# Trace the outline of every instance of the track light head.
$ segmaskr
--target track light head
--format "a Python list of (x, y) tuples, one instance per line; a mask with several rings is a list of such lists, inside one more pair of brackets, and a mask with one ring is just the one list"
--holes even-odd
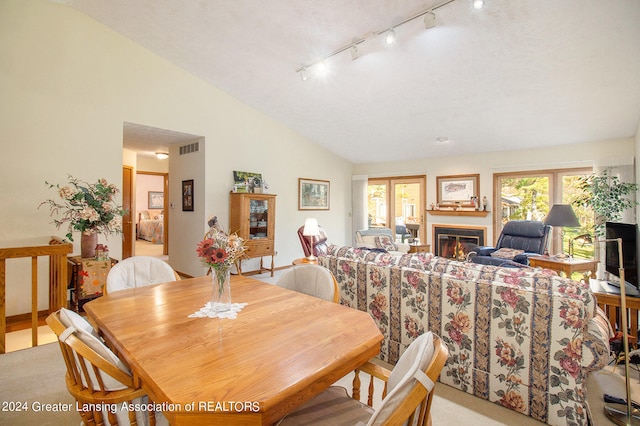
[(299, 72), (301, 80), (304, 81), (306, 81), (308, 78), (306, 70), (307, 69), (303, 67)]
[(390, 46), (394, 44), (396, 40), (395, 32), (392, 27), (385, 34), (385, 44), (388, 46)]
[(358, 49), (356, 44), (353, 44), (350, 49), (350, 53), (352, 60), (355, 60), (359, 58), (359, 54)]
[(430, 11), (431, 12), (427, 12), (424, 16), (424, 23), (425, 29), (429, 29), (434, 27), (436, 24), (436, 18), (434, 13)]
[(473, 0), (473, 8), (477, 10), (483, 8), (485, 4), (485, 1), (483, 0)]
[(323, 60), (319, 62), (314, 66), (315, 70), (315, 74), (320, 77), (325, 77), (328, 73), (328, 67), (325, 61)]

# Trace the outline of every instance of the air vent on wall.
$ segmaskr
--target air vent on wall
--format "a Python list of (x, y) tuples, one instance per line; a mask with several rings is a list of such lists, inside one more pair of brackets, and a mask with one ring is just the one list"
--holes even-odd
[(179, 147), (179, 155), (190, 154), (188, 153), (198, 152), (199, 150), (199, 142), (196, 142), (182, 146)]

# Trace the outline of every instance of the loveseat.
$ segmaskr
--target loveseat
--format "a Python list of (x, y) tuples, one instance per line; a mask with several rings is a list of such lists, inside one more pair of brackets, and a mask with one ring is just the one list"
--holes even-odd
[(417, 336), (429, 330), (442, 337), (449, 349), (449, 359), (440, 376), (441, 382), (552, 425), (586, 425), (590, 415), (586, 393), (587, 372), (602, 369), (610, 360), (608, 340), (610, 326), (597, 307), (588, 285), (557, 276), (553, 271), (505, 268), (450, 260), (428, 254), (393, 254), (357, 248), (331, 245), (326, 255), (319, 257), (319, 263), (331, 270), (338, 280), (341, 304), (370, 313), (384, 335), (380, 355), (381, 360), (393, 363)]

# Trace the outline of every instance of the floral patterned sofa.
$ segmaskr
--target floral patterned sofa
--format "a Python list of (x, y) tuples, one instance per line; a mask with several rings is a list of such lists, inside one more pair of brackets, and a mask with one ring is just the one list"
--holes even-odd
[(427, 254), (393, 254), (350, 247), (329, 246), (327, 255), (319, 257), (319, 263), (332, 271), (339, 282), (341, 303), (370, 313), (384, 335), (380, 356), (382, 360), (394, 363), (415, 338), (426, 331), (431, 331), (441, 336), (448, 346), (450, 356), (440, 378), (441, 382), (553, 425), (586, 425), (590, 416), (586, 393), (587, 372), (602, 369), (610, 360), (608, 339), (610, 326), (597, 307), (588, 285), (557, 276), (553, 271), (505, 268), (450, 260)]

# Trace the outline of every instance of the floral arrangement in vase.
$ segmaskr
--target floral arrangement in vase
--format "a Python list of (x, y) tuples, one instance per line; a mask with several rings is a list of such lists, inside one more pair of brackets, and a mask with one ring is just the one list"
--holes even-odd
[(46, 204), (49, 208), (51, 216), (56, 215), (61, 215), (61, 219), (54, 219), (54, 223), (59, 230), (62, 225), (68, 225), (66, 237), (73, 242), (73, 231), (81, 231), (81, 254), (83, 258), (90, 258), (95, 257), (95, 249), (99, 234), (122, 234), (122, 216), (126, 213), (121, 206), (117, 205), (114, 199), (119, 190), (116, 186), (108, 183), (106, 179), (99, 179), (94, 185), (69, 175), (67, 184), (62, 186), (44, 181), (50, 190), (55, 187), (61, 200), (47, 200), (41, 203), (39, 207)]
[(55, 188), (58, 192), (60, 201), (49, 199), (39, 205), (49, 205), (51, 216), (61, 214), (61, 218), (53, 221), (58, 229), (68, 223), (68, 228), (66, 237), (73, 242), (73, 231), (80, 231), (82, 235), (101, 234), (120, 234), (122, 230), (122, 217), (125, 213), (122, 207), (116, 204), (114, 197), (119, 191), (115, 185), (109, 183), (104, 179), (99, 179), (94, 185), (69, 175), (67, 184), (63, 186), (44, 182), (51, 189)]
[[(243, 255), (246, 249), (244, 240), (235, 234), (227, 234), (219, 227), (216, 216), (209, 220), (210, 230), (205, 236), (203, 240), (199, 242), (196, 251), (199, 257), (204, 263), (210, 267), (215, 278), (214, 285), (217, 283), (217, 290), (214, 288), (214, 300), (219, 301), (225, 291), (225, 285), (228, 285), (230, 267), (236, 263)], [(218, 298), (215, 298), (217, 292)]]

